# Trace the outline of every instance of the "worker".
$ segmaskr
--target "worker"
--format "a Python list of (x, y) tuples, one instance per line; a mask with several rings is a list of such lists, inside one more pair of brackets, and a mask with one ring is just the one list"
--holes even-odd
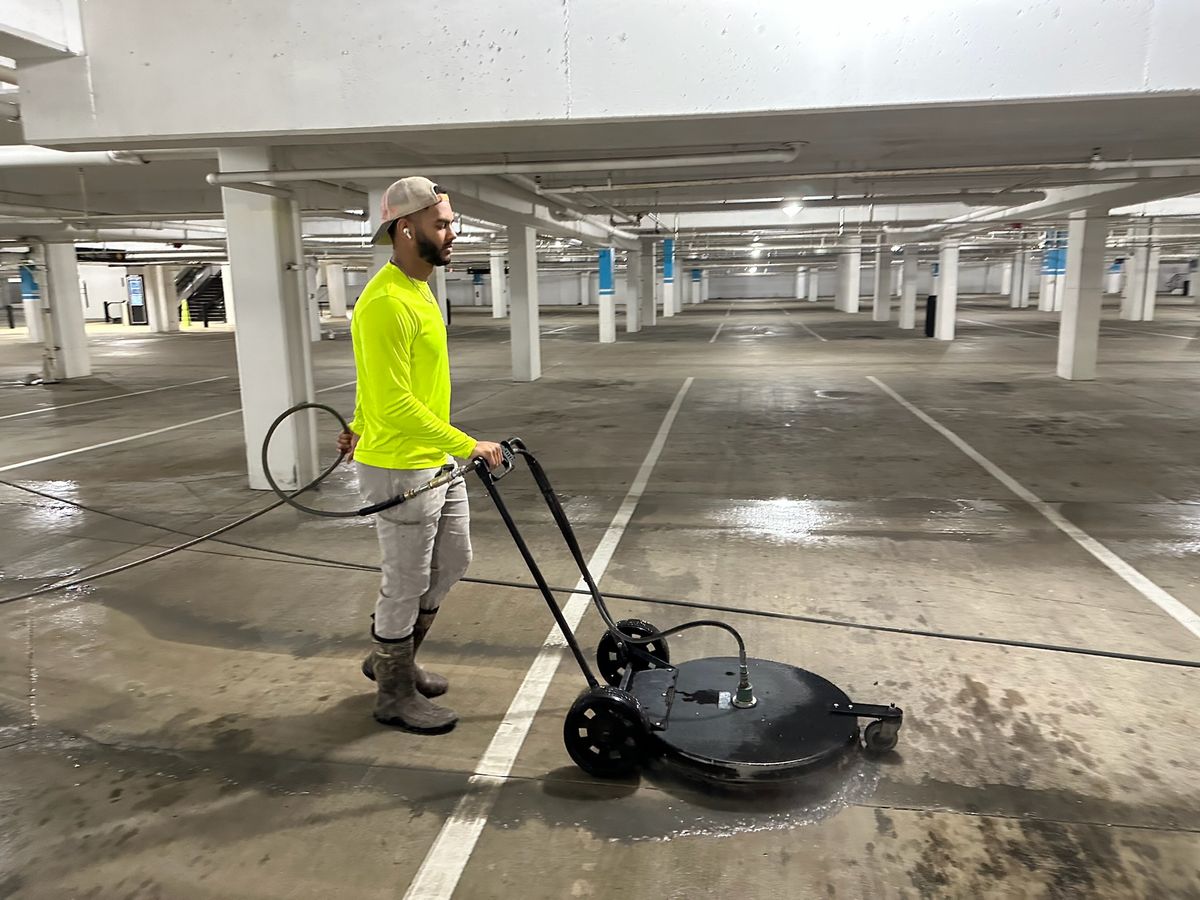
[[(380, 224), (372, 243), (392, 246), (392, 257), (366, 285), (353, 310), (351, 329), (357, 379), (356, 406), (349, 432), (340, 433), (337, 447), (356, 463), (360, 492), (370, 505), (393, 498), (453, 467), (452, 457), (485, 460), (490, 467), (501, 464), (500, 444), (476, 439), (450, 424), (451, 385), (446, 330), (438, 304), (427, 283), (435, 268), (450, 263), (455, 236), (450, 198), (427, 177), (407, 177), (392, 184), (383, 196)], [(381, 723), (426, 735), (452, 730), (458, 715), (429, 699), (447, 692), (447, 678), (419, 667), (415, 658), (449, 590), (465, 574), (471, 559), (468, 500), (464, 481), (460, 479), (377, 514), (376, 527), (381, 553), (382, 576), (371, 631), (374, 646), (362, 665), (362, 672), (377, 683), (374, 717)]]

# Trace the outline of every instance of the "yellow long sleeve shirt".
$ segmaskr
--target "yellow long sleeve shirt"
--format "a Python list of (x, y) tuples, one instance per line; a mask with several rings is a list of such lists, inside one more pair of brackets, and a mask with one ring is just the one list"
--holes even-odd
[(397, 469), (424, 469), (444, 465), (448, 455), (467, 457), (477, 441), (450, 424), (451, 387), (446, 330), (437, 302), (426, 283), (411, 278), (389, 261), (367, 284), (353, 310), (351, 331), (357, 375), (356, 406), (351, 428), (359, 437), (354, 458), (370, 466)]

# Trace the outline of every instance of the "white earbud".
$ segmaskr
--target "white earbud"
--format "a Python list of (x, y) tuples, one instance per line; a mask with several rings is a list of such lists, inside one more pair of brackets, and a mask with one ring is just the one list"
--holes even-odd
[(403, 232), (405, 236), (409, 237), (410, 239), (412, 236), (410, 230), (406, 228)]

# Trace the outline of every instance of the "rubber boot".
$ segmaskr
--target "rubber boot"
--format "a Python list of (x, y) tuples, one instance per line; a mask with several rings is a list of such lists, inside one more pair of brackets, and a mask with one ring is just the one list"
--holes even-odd
[[(436, 697), (445, 694), (448, 689), (448, 680), (442, 675), (426, 670), (418, 664), (416, 668), (416, 679), (417, 689), (426, 697)], [(414, 646), (414, 657), (430, 628), (437, 613), (437, 609), (430, 611), (423, 611), (419, 613), (413, 632)], [(374, 669), (375, 652), (373, 649), (365, 658), (361, 666), (364, 676), (373, 681), (375, 680)]]
[(373, 670), (378, 690), (374, 712), (375, 719), (381, 723), (421, 734), (438, 734), (453, 730), (458, 718), (453, 711), (435, 704), (422, 695), (416, 688), (414, 652), (414, 638), (410, 637), (399, 641), (378, 642), (375, 648)]

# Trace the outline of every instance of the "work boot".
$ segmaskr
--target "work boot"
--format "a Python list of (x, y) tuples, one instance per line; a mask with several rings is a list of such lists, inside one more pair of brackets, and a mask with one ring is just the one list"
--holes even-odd
[[(416, 665), (416, 685), (419, 692), (430, 698), (440, 696), (448, 691), (448, 681), (443, 675), (425, 670), (420, 665)], [(414, 646), (414, 657), (430, 628), (437, 613), (437, 609), (430, 611), (423, 611), (419, 613), (413, 632)], [(372, 650), (364, 660), (361, 667), (364, 676), (373, 681), (375, 680), (374, 668), (376, 651)]]
[(414, 653), (414, 638), (410, 637), (399, 641), (378, 642), (374, 652), (373, 669), (378, 690), (374, 712), (375, 719), (384, 724), (423, 734), (437, 734), (452, 730), (459, 718), (452, 710), (436, 705), (422, 695), (416, 688)]

